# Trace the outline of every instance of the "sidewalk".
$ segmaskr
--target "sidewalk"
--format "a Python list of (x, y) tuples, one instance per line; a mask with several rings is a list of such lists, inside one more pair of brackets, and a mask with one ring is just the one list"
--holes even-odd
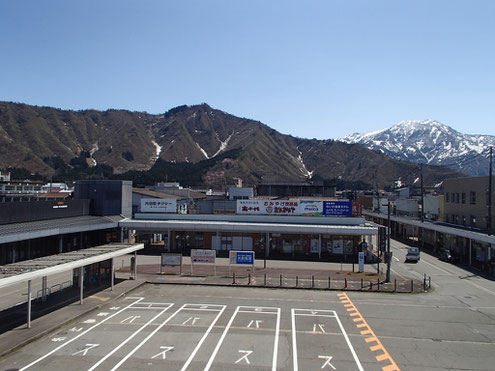
[[(396, 278), (392, 274), (390, 282), (385, 283), (385, 277), (386, 265), (380, 265), (380, 274), (377, 274), (376, 264), (372, 265), (365, 265), (365, 272), (358, 272), (358, 265), (322, 262), (274, 260), (265, 261), (268, 268), (264, 268), (265, 262), (261, 260), (255, 260), (255, 268), (238, 266), (231, 269), (228, 258), (217, 258), (217, 264), (194, 264), (192, 271), (189, 257), (184, 257), (182, 267), (160, 267), (160, 256), (138, 256), (138, 277), (145, 278), (149, 283), (164, 284), (213, 285), (232, 286), (249, 286), (279, 288), (341, 290), (408, 293), (419, 293), (425, 291), (425, 284), (424, 280)], [(130, 275), (129, 267), (124, 267), (117, 271), (125, 277)], [(426, 289), (429, 289), (429, 282), (426, 282)]]

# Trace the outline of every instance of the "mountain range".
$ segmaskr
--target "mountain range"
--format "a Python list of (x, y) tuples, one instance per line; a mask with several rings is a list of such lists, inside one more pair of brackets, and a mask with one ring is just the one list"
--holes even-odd
[[(137, 180), (142, 183), (152, 183), (156, 181), (181, 181), (186, 185), (216, 187), (242, 179), (246, 185), (253, 185), (262, 180), (293, 182), (306, 180), (337, 179), (369, 186), (387, 186), (400, 179), (404, 183), (413, 183), (419, 178), (419, 167), (415, 163), (394, 159), (379, 151), (371, 150), (360, 144), (349, 144), (332, 140), (304, 139), (282, 134), (258, 121), (234, 116), (205, 104), (176, 107), (163, 114), (152, 114), (119, 110), (98, 111), (94, 110), (75, 111), (0, 101), (0, 169), (21, 168), (54, 179), (89, 177), (114, 177)], [(462, 174), (447, 168), (425, 165), (423, 171), (426, 184), (434, 184), (448, 177), (460, 176)]]
[(453, 169), (474, 176), (488, 175), (489, 169), (488, 151), (490, 146), (495, 146), (495, 136), (462, 134), (448, 126), (433, 120), (415, 121), (411, 120), (401, 122), (387, 129), (362, 134), (358, 133), (335, 139), (345, 143), (357, 143), (365, 145), (369, 149), (380, 151), (396, 159), (441, 166), (448, 166)]

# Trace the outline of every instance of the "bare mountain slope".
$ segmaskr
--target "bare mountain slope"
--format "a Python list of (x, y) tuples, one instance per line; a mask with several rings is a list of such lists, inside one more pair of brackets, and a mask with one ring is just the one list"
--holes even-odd
[[(0, 102), (0, 168), (19, 167), (50, 176), (57, 171), (55, 164), (61, 161), (73, 165), (73, 159), (83, 153), (89, 165), (104, 164), (112, 166), (117, 174), (132, 170), (150, 170), (159, 157), (163, 180), (173, 180), (166, 173), (167, 163), (176, 170), (182, 166), (180, 173), (197, 167), (189, 167), (180, 164), (201, 164), (202, 185), (215, 186), (240, 178), (247, 184), (256, 184), (263, 175), (281, 181), (300, 181), (315, 176), (326, 179), (338, 177), (351, 181), (360, 181), (370, 184), (388, 185), (400, 178), (405, 182), (413, 182), (419, 174), (418, 166), (404, 161), (396, 161), (382, 153), (369, 150), (361, 145), (351, 145), (333, 141), (309, 140), (281, 134), (258, 121), (237, 117), (211, 107), (206, 104), (176, 107), (161, 115), (152, 115), (145, 113), (120, 110), (96, 111), (67, 111), (46, 107)], [(426, 182), (436, 182), (446, 177), (460, 175), (450, 170), (433, 167), (425, 167), (424, 171)]]

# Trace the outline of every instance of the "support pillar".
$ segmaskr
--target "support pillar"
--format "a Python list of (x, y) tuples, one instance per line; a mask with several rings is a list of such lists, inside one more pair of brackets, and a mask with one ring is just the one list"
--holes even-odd
[(322, 250), (321, 245), (322, 237), (321, 239), (321, 234), (319, 234), (318, 237), (318, 248), (319, 260), (321, 260), (321, 252)]
[(167, 232), (167, 251), (170, 252), (171, 252), (171, 232), (169, 229)]
[(59, 239), (58, 244), (58, 252), (59, 254), (63, 252), (63, 235), (60, 235), (58, 241)]
[(32, 296), (31, 289), (31, 280), (28, 280), (28, 286), (27, 305), (27, 328), (31, 328), (31, 300)]
[(472, 262), (472, 241), (473, 240), (469, 239), (469, 248), (468, 257), (469, 255), (468, 261), (468, 265), (471, 266)]
[(134, 273), (133, 273), (135, 281), (137, 278), (137, 251), (135, 251), (134, 254), (135, 263), (134, 266)]
[(42, 301), (46, 301), (47, 285), (47, 276), (43, 276), (42, 279)]
[(111, 291), (115, 290), (114, 289), (114, 281), (115, 269), (114, 258), (112, 258), (111, 261), (110, 273), (111, 277)]
[(84, 274), (84, 267), (80, 267), (79, 270), (79, 280), (80, 298), (80, 303), (82, 306), (83, 302), (83, 294)]
[(123, 245), (124, 241), (124, 229), (122, 226), (120, 229), (120, 241)]

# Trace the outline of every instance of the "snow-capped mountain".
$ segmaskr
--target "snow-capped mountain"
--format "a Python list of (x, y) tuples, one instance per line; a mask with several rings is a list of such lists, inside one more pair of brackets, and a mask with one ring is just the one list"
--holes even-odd
[(487, 135), (475, 135), (463, 134), (434, 120), (416, 121), (411, 120), (400, 122), (390, 128), (363, 134), (355, 133), (335, 140), (347, 143), (360, 143), (371, 149), (380, 151), (396, 159), (404, 160), (433, 165), (447, 165), (453, 169), (474, 176), (488, 175), (489, 166), (489, 147), (495, 145), (495, 136)]

